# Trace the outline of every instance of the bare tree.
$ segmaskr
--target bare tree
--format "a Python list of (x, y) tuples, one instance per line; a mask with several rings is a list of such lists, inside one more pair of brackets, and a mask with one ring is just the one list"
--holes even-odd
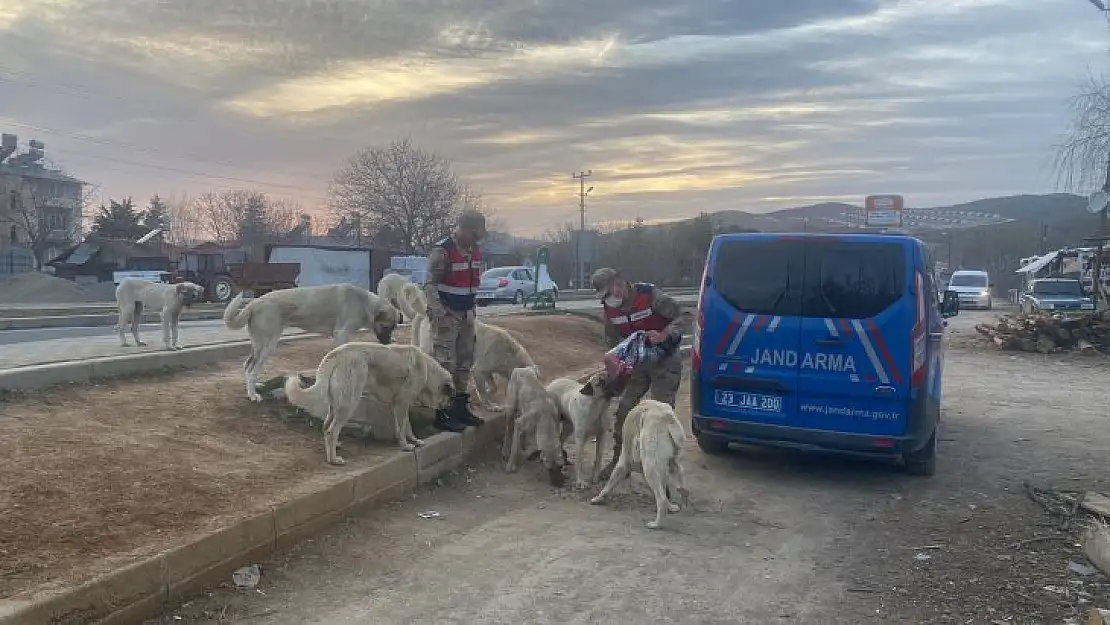
[(464, 208), (482, 208), (481, 194), (461, 183), (453, 172), (449, 161), (414, 145), (409, 139), (405, 138), (384, 147), (367, 148), (355, 154), (335, 175), (330, 185), (329, 192), (333, 215), (346, 222), (358, 224), (362, 234), (381, 239), (388, 235), (390, 242), (408, 252), (423, 252), (451, 232), (455, 216)]
[(36, 270), (42, 270), (50, 254), (78, 241), (83, 233), (87, 209), (95, 192), (91, 187), (82, 187), (80, 198), (53, 198), (45, 196), (28, 177), (0, 177), (0, 223), (3, 227), (3, 235), (10, 238), (13, 244), (22, 245), (31, 250), (35, 261)]
[(1084, 192), (1100, 187), (1104, 184), (1110, 152), (1110, 85), (1106, 77), (1090, 75), (1079, 94), (1071, 98), (1069, 107), (1072, 113), (1072, 119), (1067, 132), (1065, 141), (1058, 147), (1055, 163), (1059, 183), (1066, 188)]
[(168, 229), (165, 238), (167, 244), (177, 247), (186, 247), (194, 245), (203, 238), (205, 227), (205, 218), (195, 201), (186, 197), (172, 198), (165, 200), (166, 217)]
[(292, 229), (296, 227), (302, 210), (294, 203), (286, 200), (272, 199), (259, 191), (237, 189), (218, 193), (210, 192), (198, 197), (194, 206), (205, 228), (217, 242), (249, 244), (284, 240)]

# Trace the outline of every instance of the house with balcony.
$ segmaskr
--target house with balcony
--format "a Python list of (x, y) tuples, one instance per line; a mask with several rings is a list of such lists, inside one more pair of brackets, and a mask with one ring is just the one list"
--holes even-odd
[(0, 276), (43, 267), (46, 261), (57, 256), (81, 240), (83, 236), (83, 196), (86, 183), (44, 163), (44, 143), (37, 140), (29, 140), (27, 149), (20, 153), (16, 135), (4, 134), (0, 136)]

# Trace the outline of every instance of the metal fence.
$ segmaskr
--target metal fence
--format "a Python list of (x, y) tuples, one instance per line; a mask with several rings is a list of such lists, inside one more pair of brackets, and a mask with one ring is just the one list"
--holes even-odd
[(34, 270), (34, 256), (30, 249), (18, 246), (8, 246), (10, 247), (0, 248), (0, 276), (7, 276), (15, 274), (29, 272)]

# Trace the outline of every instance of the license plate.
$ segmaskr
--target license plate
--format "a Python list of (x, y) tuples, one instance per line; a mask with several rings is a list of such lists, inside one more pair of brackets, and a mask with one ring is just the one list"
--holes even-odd
[(715, 404), (724, 407), (767, 412), (782, 412), (782, 397), (773, 395), (766, 395), (732, 391), (716, 390), (715, 395)]
[(489, 299), (493, 297), (493, 293), (487, 292), (480, 292), (475, 295), (479, 299)]

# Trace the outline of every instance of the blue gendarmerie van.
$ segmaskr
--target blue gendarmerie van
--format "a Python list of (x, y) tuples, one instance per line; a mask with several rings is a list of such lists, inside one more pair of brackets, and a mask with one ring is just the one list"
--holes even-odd
[(911, 236), (883, 234), (721, 234), (712, 240), (700, 292), (691, 363), (692, 430), (705, 453), (723, 453), (731, 442), (900, 459), (910, 474), (933, 475), (942, 386), (944, 318), (958, 313), (958, 301), (948, 293), (939, 301), (929, 251), (921, 241)]

